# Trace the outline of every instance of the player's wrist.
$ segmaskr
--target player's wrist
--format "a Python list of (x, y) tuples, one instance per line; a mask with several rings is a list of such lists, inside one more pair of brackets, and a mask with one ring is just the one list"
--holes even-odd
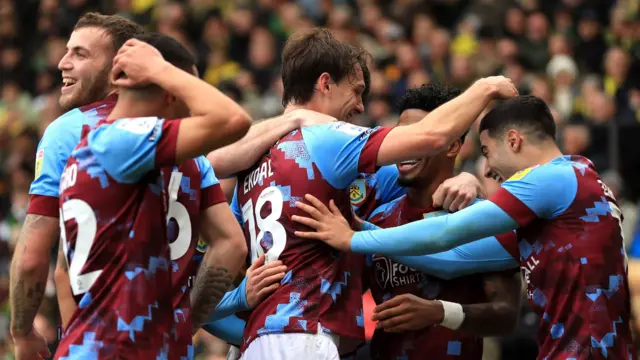
[(483, 78), (478, 80), (472, 85), (472, 89), (482, 94), (483, 94), (484, 98), (491, 100), (495, 99), (499, 97), (499, 91), (498, 87), (494, 84), (490, 83)]
[(463, 308), (461, 304), (438, 300), (438, 302), (442, 305), (443, 311), (443, 318), (440, 324), (441, 326), (454, 330), (458, 330), (464, 321), (465, 316)]

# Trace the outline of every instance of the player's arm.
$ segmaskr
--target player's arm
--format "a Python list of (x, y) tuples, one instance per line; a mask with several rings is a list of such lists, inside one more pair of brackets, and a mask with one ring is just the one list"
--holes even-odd
[(207, 157), (215, 169), (218, 176), (225, 178), (248, 168), (256, 162), (270, 147), (287, 134), (294, 130), (303, 126), (311, 126), (336, 121), (336, 119), (330, 116), (312, 111), (303, 109), (297, 109), (277, 117), (265, 120), (251, 126), (247, 134), (240, 140), (232, 144), (209, 153)]
[(54, 276), (56, 287), (56, 293), (60, 312), (62, 328), (65, 330), (77, 306), (75, 302), (71, 288), (68, 266), (61, 241), (60, 243)]
[(378, 322), (376, 327), (388, 332), (399, 332), (420, 330), (433, 325), (440, 325), (453, 330), (462, 330), (476, 336), (488, 336), (501, 335), (511, 332), (516, 325), (518, 320), (521, 286), (520, 275), (500, 273), (485, 276), (485, 291), (490, 302), (466, 305), (444, 301), (426, 299), (410, 294), (399, 295), (377, 306), (374, 310), (373, 320)]
[[(394, 228), (354, 233), (350, 230), (337, 232), (329, 228), (324, 228), (321, 221), (302, 220), (295, 215), (292, 219), (306, 224), (319, 231), (314, 233), (296, 232), (297, 236), (321, 240), (342, 251), (350, 250), (355, 252), (384, 254), (389, 256), (427, 254), (445, 251), (472, 241), (497, 234), (501, 234), (526, 225), (539, 218), (551, 219), (563, 213), (572, 203), (577, 191), (577, 181), (574, 169), (570, 164), (552, 164), (526, 169), (512, 176), (488, 201), (484, 201), (453, 214), (430, 218)], [(333, 216), (317, 211), (313, 213), (321, 219)]]
[(191, 294), (191, 312), (194, 332), (202, 326), (228, 290), (232, 287), (232, 283), (237, 274), (241, 269), (247, 255), (247, 248), (243, 233), (228, 205), (225, 201), (212, 206), (205, 210), (202, 217), (200, 230), (202, 239), (208, 243), (209, 247), (199, 268)]
[(242, 339), (246, 322), (234, 315), (232, 315), (222, 319), (211, 322), (204, 325), (203, 329), (212, 335), (236, 346), (241, 346), (242, 342)]
[(251, 119), (241, 106), (215, 88), (197, 77), (178, 68), (163, 59), (161, 54), (153, 47), (141, 41), (133, 39), (128, 41), (123, 45), (114, 59), (113, 73), (117, 74), (124, 72), (128, 78), (116, 80), (115, 85), (127, 87), (142, 83), (154, 83), (184, 102), (193, 116), (183, 119), (180, 123), (175, 146), (175, 164), (232, 143), (243, 137), (247, 132), (251, 124)]
[(517, 241), (515, 232), (512, 231), (498, 236), (485, 238), (460, 246), (448, 251), (429, 255), (415, 256), (392, 256), (394, 260), (433, 276), (447, 280), (476, 273), (491, 272), (519, 268)]
[[(510, 273), (503, 272), (484, 275), (484, 284), (485, 292), (489, 302), (465, 305), (461, 305), (464, 315), (464, 319), (459, 329), (471, 334), (484, 337), (509, 334), (517, 325), (520, 308), (521, 292), (522, 288), (521, 277), (520, 273)], [(446, 316), (444, 312), (442, 316)]]
[[(54, 247), (60, 233), (59, 224), (58, 193), (60, 177), (68, 156), (75, 145), (73, 141), (65, 132), (69, 132), (66, 121), (61, 117), (52, 123), (46, 130), (38, 146), (36, 161), (36, 176), (30, 188), (30, 200), (28, 209), (14, 253), (11, 265), (10, 278), (11, 334), (15, 340), (25, 337), (32, 331), (32, 324), (42, 300), (49, 270), (51, 249)], [(65, 117), (75, 116), (75, 112), (64, 114)]]
[(396, 127), (391, 130), (381, 142), (377, 156), (376, 164), (380, 166), (398, 163), (402, 161), (423, 157), (427, 155), (434, 155), (442, 151), (465, 132), (477, 118), (490, 101), (501, 98), (510, 98), (519, 94), (510, 79), (499, 76), (481, 79), (477, 81), (462, 94), (431, 112), (421, 121), (411, 125)]

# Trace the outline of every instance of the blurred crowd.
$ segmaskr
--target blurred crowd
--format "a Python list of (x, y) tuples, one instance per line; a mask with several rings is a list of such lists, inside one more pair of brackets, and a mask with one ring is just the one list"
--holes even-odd
[[(608, 185), (616, 192), (625, 218), (624, 232), (630, 247), (636, 232), (640, 191), (640, 105), (640, 6), (638, 0), (601, 1), (597, 0), (263, 0), (0, 0), (0, 359), (11, 359), (8, 334), (8, 273), (11, 253), (27, 209), (29, 184), (33, 178), (36, 145), (46, 126), (62, 113), (57, 104), (61, 79), (57, 64), (65, 52), (66, 40), (79, 16), (88, 11), (120, 14), (154, 30), (173, 36), (197, 55), (200, 76), (243, 104), (255, 119), (264, 119), (281, 113), (280, 52), (285, 39), (297, 29), (318, 26), (330, 28), (339, 40), (361, 45), (371, 54), (371, 92), (366, 104), (366, 112), (355, 121), (362, 125), (394, 125), (397, 115), (394, 104), (407, 88), (434, 81), (465, 88), (478, 78), (499, 73), (512, 78), (522, 92), (542, 97), (551, 107), (558, 126), (558, 140), (566, 154), (582, 154), (592, 159)], [(487, 349), (487, 358), (535, 358), (536, 350), (532, 337), (537, 319), (524, 306), (519, 329), (511, 337), (494, 341)], [(45, 301), (35, 324), (55, 346), (58, 318), (52, 270)], [(482, 167), (476, 134), (472, 130), (459, 157), (459, 169), (480, 175)], [(201, 335), (199, 352), (206, 358), (224, 358), (225, 345)], [(486, 182), (491, 192), (498, 184)]]

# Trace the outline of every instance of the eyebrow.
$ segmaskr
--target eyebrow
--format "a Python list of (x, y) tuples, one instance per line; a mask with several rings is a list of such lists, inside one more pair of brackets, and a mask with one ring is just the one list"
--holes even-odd
[(66, 46), (67, 51), (71, 50), (73, 51), (77, 51), (81, 50), (87, 52), (87, 53), (91, 53), (89, 49), (85, 47), (81, 46), (72, 46), (71, 48), (67, 47)]

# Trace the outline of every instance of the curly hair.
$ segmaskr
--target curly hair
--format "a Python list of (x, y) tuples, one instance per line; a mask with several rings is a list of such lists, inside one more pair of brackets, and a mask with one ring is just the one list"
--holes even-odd
[[(400, 113), (409, 109), (417, 109), (429, 112), (433, 111), (440, 106), (461, 94), (461, 89), (450, 87), (436, 83), (428, 83), (430, 84), (425, 84), (418, 88), (407, 89), (403, 96), (399, 100), (397, 104), (397, 108)], [(468, 132), (467, 130), (460, 138), (463, 143)]]

